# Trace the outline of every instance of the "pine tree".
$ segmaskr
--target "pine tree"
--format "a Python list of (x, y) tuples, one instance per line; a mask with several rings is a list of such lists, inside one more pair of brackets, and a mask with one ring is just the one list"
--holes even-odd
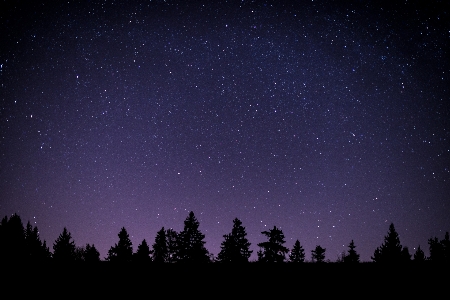
[(25, 237), (25, 230), (21, 218), (17, 214), (13, 214), (8, 220), (7, 215), (3, 218), (1, 223), (0, 238), (0, 259), (6, 261), (18, 261), (22, 260), (27, 257), (27, 251)]
[(419, 245), (414, 254), (413, 258), (414, 262), (422, 262), (426, 261), (426, 257), (423, 250), (421, 249), (420, 245)]
[(168, 249), (165, 229), (162, 227), (157, 233), (156, 238), (155, 236), (155, 241), (152, 246), (153, 252), (153, 262), (158, 263), (164, 263), (168, 261)]
[(274, 228), (269, 230), (270, 231), (266, 231), (260, 232), (268, 238), (268, 241), (257, 244), (260, 248), (263, 248), (258, 251), (258, 261), (262, 262), (279, 263), (284, 262), (285, 258), (285, 254), (290, 250), (282, 245), (285, 243), (283, 231), (274, 226)]
[(296, 240), (291, 251), (289, 255), (289, 258), (290, 262), (294, 262), (296, 263), (305, 261), (305, 255), (303, 247), (300, 244), (299, 240)]
[(359, 263), (359, 259), (360, 255), (357, 253), (355, 249), (356, 247), (353, 240), (351, 240), (351, 241), (348, 247), (349, 247), (348, 254), (343, 257), (343, 262), (348, 263)]
[(167, 255), (166, 262), (171, 263), (176, 261), (176, 259), (178, 251), (178, 233), (170, 227), (166, 232), (166, 237), (168, 254)]
[(401, 255), (401, 262), (410, 262), (411, 260), (411, 254), (409, 252), (409, 248), (406, 246), (402, 248)]
[(315, 249), (311, 251), (312, 257), (312, 261), (317, 263), (321, 263), (325, 261), (325, 255), (326, 249), (321, 247), (320, 245), (317, 245)]
[(84, 261), (88, 263), (100, 262), (100, 254), (98, 250), (96, 249), (94, 244), (92, 244), (92, 247), (90, 244), (86, 244), (85, 248), (84, 249)]
[(374, 262), (387, 263), (394, 263), (402, 261), (402, 246), (400, 243), (399, 237), (396, 231), (393, 223), (390, 223), (388, 234), (384, 238), (384, 242), (381, 246), (376, 248), (373, 257), (371, 257)]
[(233, 221), (233, 227), (231, 233), (223, 235), (224, 240), (221, 244), (221, 250), (218, 255), (217, 259), (221, 262), (234, 263), (247, 263), (252, 252), (249, 248), (251, 244), (246, 237), (247, 234), (244, 226), (243, 228), (242, 223), (237, 217)]
[(178, 250), (176, 254), (177, 261), (181, 262), (198, 263), (202, 263), (209, 262), (208, 252), (204, 245), (205, 243), (204, 238), (206, 236), (199, 231), (199, 223), (196, 218), (192, 210), (184, 222), (184, 229), (178, 234), (177, 241), (177, 246)]
[(134, 255), (134, 261), (146, 263), (151, 262), (151, 256), (150, 256), (152, 252), (149, 247), (145, 239), (144, 239), (140, 245), (139, 244), (136, 252)]
[(123, 226), (122, 228), (118, 235), (119, 239), (119, 242), (110, 248), (108, 252), (108, 257), (106, 258), (108, 261), (117, 262), (131, 262), (132, 260), (133, 254), (132, 243), (126, 230)]
[(75, 243), (72, 238), (70, 233), (65, 226), (63, 231), (55, 241), (53, 245), (53, 259), (58, 262), (64, 262), (62, 263), (71, 262), (76, 262), (76, 248)]
[(429, 255), (429, 260), (433, 262), (437, 262), (441, 263), (446, 262), (446, 263), (450, 262), (450, 241), (449, 234), (450, 233), (446, 232), (444, 239), (439, 241), (437, 237), (433, 238), (431, 238), (428, 240), (430, 256)]

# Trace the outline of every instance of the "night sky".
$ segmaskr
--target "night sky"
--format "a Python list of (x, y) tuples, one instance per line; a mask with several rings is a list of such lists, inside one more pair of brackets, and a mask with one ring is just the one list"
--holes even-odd
[(163, 227), (180, 231), (191, 209), (199, 221), (209, 251), (217, 256), (224, 234), (230, 233), (235, 216), (242, 221), (254, 250), (251, 259), (256, 259), (257, 243), (267, 240), (260, 232), (277, 226), (284, 232), (288, 249), (299, 239), (309, 261), (316, 244), (326, 248), (326, 258), (335, 261), (353, 239), (362, 261), (369, 261), (393, 221), (403, 246), (408, 246), (412, 255), (419, 244), (428, 255), (427, 239), (437, 236), (440, 240), (450, 228), (450, 19), (447, 1), (349, 1), (344, 5), (336, 1), (224, 1), (218, 5), (207, 1), (81, 1), (51, 1), (26, 5), (23, 1), (1, 1), (0, 19), (0, 217), (17, 214), (37, 227), (50, 248), (65, 226), (70, 231), (77, 246), (94, 243), (103, 258), (117, 241), (120, 228), (124, 226), (130, 235), (134, 251), (144, 238), (152, 245), (157, 231)]

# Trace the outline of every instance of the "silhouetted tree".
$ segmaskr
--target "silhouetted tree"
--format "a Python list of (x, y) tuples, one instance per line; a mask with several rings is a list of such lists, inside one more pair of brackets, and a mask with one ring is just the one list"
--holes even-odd
[(25, 232), (21, 218), (17, 214), (13, 214), (8, 220), (7, 215), (3, 218), (1, 223), (0, 238), (0, 256), (2, 260), (11, 261), (18, 261), (24, 259), (26, 256), (26, 249)]
[(77, 258), (76, 255), (76, 248), (75, 243), (72, 238), (70, 233), (65, 226), (63, 231), (58, 237), (55, 241), (53, 245), (53, 259), (58, 262), (75, 262)]
[(296, 240), (291, 251), (289, 255), (289, 258), (290, 262), (304, 262), (305, 260), (305, 255), (303, 247), (300, 244), (299, 240)]
[(116, 262), (131, 262), (132, 260), (133, 254), (132, 243), (126, 230), (123, 226), (122, 228), (118, 235), (120, 241), (109, 249), (107, 258), (105, 258), (109, 261)]
[(168, 254), (166, 259), (166, 263), (167, 262), (171, 263), (176, 261), (176, 260), (178, 245), (177, 238), (178, 240), (178, 233), (170, 227), (166, 232), (166, 237)]
[(325, 261), (325, 255), (326, 249), (321, 247), (320, 245), (317, 245), (315, 249), (311, 251), (312, 259), (312, 261), (317, 263), (321, 263)]
[(450, 243), (449, 234), (447, 231), (443, 240), (439, 241), (437, 237), (433, 238), (431, 238), (428, 240), (430, 256), (429, 255), (429, 260), (435, 262), (441, 262), (439, 263), (446, 262), (450, 262)]
[(38, 230), (36, 226), (33, 228), (29, 221), (26, 226), (25, 232), (26, 254), (26, 261), (38, 262), (47, 260), (52, 256), (48, 248), (40, 239)]
[(401, 262), (410, 262), (411, 260), (411, 254), (409, 252), (409, 248), (406, 246), (402, 248), (401, 255)]
[(392, 222), (389, 227), (388, 234), (384, 238), (384, 242), (381, 246), (376, 248), (373, 257), (371, 257), (374, 262), (385, 263), (394, 263), (403, 261), (402, 257), (402, 246), (400, 242), (398, 234), (395, 230), (394, 224)]
[(158, 230), (155, 240), (154, 244), (152, 245), (153, 251), (153, 262), (158, 263), (164, 263), (168, 261), (169, 252), (168, 249), (166, 234), (164, 227), (163, 226), (159, 232)]
[(233, 221), (233, 225), (231, 233), (223, 236), (225, 240), (221, 244), (221, 250), (218, 255), (217, 260), (221, 262), (234, 263), (246, 263), (251, 255), (252, 251), (253, 250), (249, 250), (250, 243), (246, 237), (247, 234), (244, 226), (243, 228), (242, 223), (237, 217)]
[(267, 242), (258, 243), (257, 245), (261, 248), (258, 252), (258, 261), (262, 262), (279, 263), (284, 262), (285, 258), (285, 254), (290, 250), (282, 245), (285, 243), (283, 231), (274, 226), (274, 228), (269, 230), (270, 231), (266, 231), (260, 232), (268, 238)]
[(346, 263), (359, 263), (359, 259), (360, 255), (357, 253), (355, 249), (356, 247), (353, 240), (351, 240), (351, 241), (348, 247), (349, 247), (348, 254), (343, 257), (343, 262)]
[(149, 247), (145, 239), (144, 239), (140, 245), (139, 244), (136, 252), (134, 255), (134, 261), (146, 263), (151, 262), (151, 258), (150, 256), (152, 252)]
[(184, 229), (178, 234), (177, 239), (177, 248), (176, 257), (178, 262), (187, 262), (204, 263), (209, 262), (209, 254), (207, 250), (204, 245), (205, 243), (204, 239), (205, 235), (200, 232), (199, 227), (199, 223), (195, 216), (192, 210), (184, 222)]
[(416, 262), (422, 262), (426, 261), (426, 257), (423, 250), (419, 247), (421, 246), (419, 245), (415, 252), (413, 258), (415, 263)]
[(93, 243), (92, 246), (90, 244), (86, 244), (85, 248), (84, 249), (84, 261), (88, 263), (99, 262), (100, 260), (100, 254), (99, 252), (95, 247)]

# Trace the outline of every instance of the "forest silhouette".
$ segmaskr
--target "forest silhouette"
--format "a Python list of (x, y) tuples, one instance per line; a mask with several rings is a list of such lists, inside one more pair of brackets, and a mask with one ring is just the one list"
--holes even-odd
[[(326, 260), (326, 249), (318, 245), (312, 250), (309, 262), (301, 242), (297, 239), (291, 248), (287, 248), (283, 231), (275, 226), (267, 231), (260, 232), (265, 239), (257, 244), (259, 250), (255, 261), (249, 261), (252, 252), (245, 228), (241, 220), (235, 217), (230, 233), (223, 235), (223, 240), (220, 247), (220, 252), (215, 256), (205, 248), (205, 236), (199, 229), (200, 224), (192, 210), (185, 219), (183, 231), (178, 232), (163, 227), (157, 232), (154, 242), (150, 244), (144, 239), (137, 247), (135, 253), (127, 230), (123, 226), (118, 234), (118, 242), (110, 247), (106, 257), (101, 258), (99, 253), (94, 244), (88, 244), (81, 246), (77, 246), (68, 229), (64, 227), (61, 233), (53, 243), (51, 251), (46, 241), (40, 239), (38, 228), (32, 226), (29, 222), (24, 226), (19, 215), (15, 214), (3, 218), (0, 225), (0, 262), (52, 263), (56, 264), (79, 263), (90, 264), (110, 262), (112, 264), (149, 264), (156, 265), (179, 264), (217, 264), (248, 265), (249, 263), (261, 265), (286, 263), (291, 265), (304, 264), (308, 262), (315, 265), (338, 263), (349, 265), (361, 264), (357, 248), (353, 240), (349, 242), (347, 251), (342, 253), (336, 261)], [(401, 246), (400, 239), (392, 222), (381, 245), (374, 250), (371, 263), (382, 265), (427, 263), (425, 264), (448, 264), (450, 260), (450, 243), (449, 234), (447, 231), (443, 239), (433, 237), (428, 240), (429, 256), (427, 257), (420, 245), (412, 255), (406, 246)]]

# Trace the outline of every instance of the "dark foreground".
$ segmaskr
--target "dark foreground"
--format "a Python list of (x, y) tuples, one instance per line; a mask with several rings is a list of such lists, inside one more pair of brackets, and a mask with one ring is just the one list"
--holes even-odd
[(308, 263), (300, 264), (291, 264), (287, 263), (278, 265), (252, 263), (242, 266), (216, 264), (198, 265), (170, 264), (158, 265), (154, 264), (120, 265), (107, 262), (101, 262), (95, 265), (78, 264), (68, 265), (45, 264), (39, 265), (3, 265), (1, 271), (4, 278), (5, 287), (10, 287), (18, 283), (25, 283), (26, 288), (18, 291), (27, 293), (39, 291), (39, 295), (56, 292), (55, 288), (64, 292), (57, 297), (89, 296), (111, 296), (115, 298), (121, 296), (129, 297), (136, 292), (145, 293), (145, 298), (153, 298), (162, 293), (164, 298), (182, 297), (213, 298), (248, 296), (257, 296), (265, 299), (277, 295), (278, 300), (282, 294), (289, 298), (310, 298), (312, 292), (315, 298), (331, 294), (345, 296), (349, 298), (384, 297), (398, 296), (429, 297), (434, 296), (447, 289), (450, 277), (449, 265), (415, 264), (389, 266), (370, 263), (362, 263), (355, 265), (348, 265), (335, 263), (317, 264)]

